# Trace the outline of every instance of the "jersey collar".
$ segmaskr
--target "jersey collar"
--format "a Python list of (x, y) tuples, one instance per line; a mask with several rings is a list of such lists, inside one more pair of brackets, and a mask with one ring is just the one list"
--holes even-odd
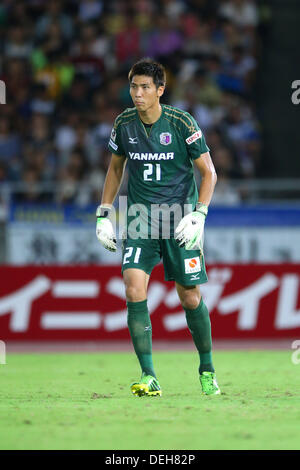
[(137, 119), (139, 123), (140, 127), (142, 127), (142, 128), (145, 133), (148, 139), (149, 137), (150, 139), (152, 132), (153, 128), (154, 128), (158, 125), (159, 125), (162, 119), (165, 112), (165, 110), (164, 105), (160, 103), (161, 105), (162, 111), (160, 116), (157, 121), (154, 122), (151, 128), (151, 130), (149, 136), (147, 134), (146, 130), (142, 121), (138, 113), (137, 109), (136, 108), (136, 113)]

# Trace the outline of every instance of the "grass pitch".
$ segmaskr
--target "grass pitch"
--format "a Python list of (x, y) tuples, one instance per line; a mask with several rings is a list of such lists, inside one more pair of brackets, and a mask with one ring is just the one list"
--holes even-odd
[(290, 351), (256, 351), (214, 352), (214, 362), (222, 395), (211, 397), (202, 396), (197, 372), (198, 360), (197, 352), (161, 352), (153, 352), (156, 370), (163, 392), (163, 397), (134, 397), (130, 394), (129, 385), (141, 376), (134, 353), (31, 354), (8, 354), (6, 365), (0, 365), (0, 449), (41, 449), (174, 450), (217, 449), (299, 449), (300, 395), (300, 365), (292, 365)]

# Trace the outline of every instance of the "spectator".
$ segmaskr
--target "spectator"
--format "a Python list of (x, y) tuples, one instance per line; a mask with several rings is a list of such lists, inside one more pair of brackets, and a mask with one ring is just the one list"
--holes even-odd
[(84, 114), (89, 108), (89, 99), (88, 95), (89, 91), (89, 87), (88, 82), (85, 76), (79, 74), (75, 74), (74, 79), (70, 87), (65, 94), (62, 99), (61, 104), (61, 108), (65, 110), (65, 112), (70, 113), (75, 112)]
[(47, 31), (42, 39), (39, 43), (42, 50), (45, 55), (51, 54), (53, 56), (58, 53), (59, 53), (68, 47), (68, 43), (64, 35), (61, 24), (58, 20), (53, 20), (49, 25)]
[(95, 56), (92, 48), (93, 44), (92, 39), (81, 38), (78, 44), (78, 48), (76, 52), (72, 55), (72, 63), (75, 70), (75, 74), (80, 75), (87, 80), (89, 87), (95, 88), (99, 86), (103, 81), (104, 69), (104, 64), (101, 58)]
[(59, 0), (48, 0), (46, 6), (47, 4), (47, 12), (40, 17), (36, 25), (35, 32), (36, 38), (40, 39), (44, 38), (47, 34), (49, 30), (50, 26), (53, 22), (58, 22), (65, 38), (68, 40), (70, 40), (73, 34), (73, 24), (71, 18), (66, 14), (62, 12), (62, 7), (64, 3)]
[(109, 38), (105, 35), (103, 30), (92, 23), (87, 23), (82, 25), (81, 29), (80, 38), (78, 41), (74, 42), (71, 51), (71, 55), (75, 56), (80, 54), (81, 41), (88, 43), (89, 53), (93, 56), (99, 59), (104, 63), (109, 62), (107, 56), (109, 53), (109, 47), (110, 45)]
[(205, 68), (199, 68), (195, 73), (190, 80), (189, 80), (184, 84), (178, 83), (177, 87), (176, 87), (172, 96), (172, 100), (176, 103), (176, 106), (181, 106), (185, 109), (189, 109), (188, 103), (193, 106), (193, 103), (200, 103), (209, 107), (217, 106), (221, 103), (222, 97), (221, 91), (215, 83), (211, 81)]
[(86, 158), (80, 148), (79, 149), (75, 148), (72, 152), (68, 163), (60, 172), (59, 176), (60, 186), (57, 197), (57, 201), (61, 203), (68, 203), (87, 204), (90, 198), (90, 193), (87, 185), (81, 183), (86, 183), (86, 177), (88, 173), (88, 166)]
[(100, 17), (103, 9), (103, 5), (102, 1), (98, 0), (81, 0), (79, 6), (78, 17), (80, 21), (87, 22), (95, 19), (96, 20)]
[(124, 27), (116, 36), (115, 41), (116, 57), (118, 61), (122, 66), (125, 69), (132, 63), (137, 60), (141, 53), (141, 34), (136, 24), (135, 16), (126, 16)]
[(185, 12), (186, 8), (185, 2), (181, 0), (162, 0), (162, 8), (165, 14), (170, 20), (174, 25), (174, 23), (178, 24), (179, 21), (182, 14)]
[(5, 182), (9, 181), (9, 174), (8, 169), (6, 164), (2, 162), (0, 162), (0, 184)]
[(34, 160), (33, 165), (37, 172), (39, 176), (40, 182), (48, 182), (52, 181), (56, 175), (56, 161), (55, 154), (52, 152), (45, 146), (40, 148), (34, 152)]
[(212, 205), (234, 205), (240, 203), (241, 199), (237, 190), (233, 186), (230, 181), (232, 177), (236, 176), (237, 172), (236, 164), (234, 161), (233, 154), (226, 147), (220, 147), (214, 151), (214, 162), (217, 174), (218, 174), (218, 179), (217, 183), (212, 200)]
[(28, 10), (28, 2), (24, 2), (23, 0), (15, 0), (9, 4), (11, 5), (7, 5), (7, 24), (11, 25), (17, 23), (23, 25), (26, 30), (26, 33), (30, 33), (33, 21), (33, 20)]
[(25, 60), (17, 58), (9, 58), (4, 62), (3, 71), (1, 78), (6, 84), (7, 98), (8, 103), (15, 99), (13, 98), (20, 88), (28, 88), (32, 83), (30, 72), (28, 64)]
[(249, 90), (253, 84), (255, 68), (256, 68), (256, 62), (254, 58), (248, 54), (246, 54), (244, 49), (242, 45), (237, 45), (232, 48), (231, 54), (223, 66), (223, 74), (219, 74), (219, 83), (222, 83), (223, 87), (224, 88), (237, 93), (245, 94)]
[(79, 125), (80, 119), (80, 115), (75, 112), (70, 112), (63, 116), (61, 123), (56, 129), (54, 140), (55, 147), (57, 151), (59, 158), (59, 166), (64, 166), (67, 160), (70, 153), (76, 145), (76, 126)]
[(103, 149), (102, 153), (99, 151), (100, 158), (98, 158), (98, 162), (94, 165), (93, 170), (89, 175), (87, 181), (91, 191), (91, 198), (93, 202), (98, 203), (101, 191), (104, 184), (106, 174), (110, 163), (111, 155), (107, 150), (108, 149)]
[(41, 113), (34, 113), (31, 120), (30, 125), (29, 134), (27, 142), (32, 144), (34, 149), (47, 148), (49, 151), (52, 147), (52, 137), (50, 129), (50, 122), (47, 117), (47, 116)]
[(19, 137), (13, 130), (8, 118), (0, 115), (0, 162), (10, 169), (10, 175), (14, 180), (14, 177), (19, 171), (21, 163), (21, 142)]
[(88, 165), (90, 161), (92, 164), (94, 160), (94, 155), (92, 146), (93, 140), (92, 136), (92, 132), (89, 127), (87, 122), (81, 120), (78, 124), (76, 128), (76, 136), (75, 134), (76, 141), (75, 145), (76, 145), (77, 150), (82, 152), (83, 155), (85, 155), (85, 160)]
[(163, 15), (158, 16), (156, 23), (157, 24), (153, 31), (150, 35), (148, 41), (148, 45), (146, 51), (147, 56), (156, 58), (161, 61), (164, 61), (165, 64), (169, 62), (170, 58), (169, 56), (176, 53), (183, 45), (183, 38), (181, 32), (175, 28), (172, 28), (171, 24), (167, 16)]
[(230, 108), (227, 116), (223, 123), (226, 134), (233, 144), (237, 153), (239, 165), (241, 166), (243, 174), (246, 176), (253, 176), (254, 172), (255, 164), (254, 156), (250, 150), (257, 147), (250, 144), (255, 141), (257, 145), (260, 139), (257, 125), (251, 114), (251, 110), (245, 106), (234, 105)]
[(239, 29), (233, 22), (226, 18), (222, 18), (219, 23), (214, 32), (214, 41), (218, 49), (218, 53), (223, 60), (226, 60), (227, 56), (230, 55), (232, 48), (239, 44), (243, 43), (244, 37), (244, 30), (242, 35)]
[(48, 96), (50, 95), (49, 90), (46, 83), (43, 83), (43, 80), (47, 77), (42, 74), (40, 78), (41, 82), (36, 84), (32, 89), (33, 95), (30, 106), (32, 114), (33, 113), (49, 115), (53, 114), (55, 110), (56, 104), (54, 97)]
[(211, 29), (208, 23), (201, 22), (199, 21), (193, 35), (188, 38), (185, 42), (183, 47), (183, 51), (186, 57), (190, 57), (195, 58), (201, 60), (207, 56), (212, 54), (217, 53), (217, 46), (213, 41), (212, 36)]
[(107, 104), (106, 110), (105, 108), (102, 113), (100, 122), (93, 128), (92, 135), (92, 145), (89, 146), (89, 158), (91, 162), (97, 163), (100, 154), (106, 150), (107, 144), (107, 139), (109, 139), (114, 121), (117, 111), (115, 107), (112, 105)]
[(30, 203), (42, 203), (51, 202), (52, 198), (52, 195), (44, 189), (39, 178), (38, 170), (33, 167), (25, 168), (22, 174), (21, 184), (19, 186), (19, 191), (15, 195), (14, 202), (23, 204)]
[(248, 0), (229, 0), (231, 1), (222, 4), (219, 10), (220, 14), (234, 22), (237, 26), (241, 27), (245, 27), (249, 26), (252, 27), (256, 27), (258, 23), (258, 14), (257, 9), (255, 5), (252, 1)]
[(30, 40), (27, 39), (26, 34), (25, 28), (19, 23), (10, 24), (10, 26), (8, 33), (8, 38), (5, 44), (4, 49), (4, 54), (8, 57), (15, 58), (26, 59), (30, 56), (32, 48), (32, 44)]
[(216, 170), (217, 174), (221, 173), (227, 177), (232, 179), (240, 176), (238, 162), (236, 162), (234, 156), (233, 152), (229, 150), (230, 149), (222, 145), (215, 149), (214, 156), (214, 163)]
[(21, 135), (25, 131), (26, 127), (27, 119), (31, 117), (31, 104), (30, 95), (31, 91), (29, 86), (23, 87), (17, 90), (15, 94), (15, 108), (17, 116), (17, 120), (19, 124), (17, 128), (21, 131)]

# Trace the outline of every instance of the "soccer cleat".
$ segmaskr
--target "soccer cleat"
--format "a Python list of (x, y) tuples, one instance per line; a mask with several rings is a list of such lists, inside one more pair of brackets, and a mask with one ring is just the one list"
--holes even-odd
[(142, 397), (143, 396), (160, 396), (162, 395), (162, 391), (159, 384), (158, 380), (154, 377), (150, 375), (142, 375), (141, 381), (139, 382), (135, 382), (131, 384), (131, 391), (134, 396)]
[(221, 394), (221, 391), (219, 387), (216, 379), (216, 375), (215, 373), (206, 371), (201, 374), (200, 375), (200, 381), (202, 388), (202, 394), (205, 395), (216, 395)]

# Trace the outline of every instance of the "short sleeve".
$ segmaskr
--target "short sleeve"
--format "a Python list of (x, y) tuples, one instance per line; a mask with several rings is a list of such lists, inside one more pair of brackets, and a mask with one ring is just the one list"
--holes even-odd
[(197, 123), (193, 117), (187, 113), (185, 121), (187, 121), (187, 125), (183, 126), (183, 132), (186, 146), (189, 157), (194, 160), (200, 157), (200, 155), (204, 153), (209, 152), (209, 147), (207, 146), (205, 138), (202, 132)]
[(115, 154), (120, 156), (124, 156), (125, 152), (122, 146), (120, 132), (120, 125), (117, 124), (117, 120), (116, 120), (112, 129), (108, 146), (109, 151)]

